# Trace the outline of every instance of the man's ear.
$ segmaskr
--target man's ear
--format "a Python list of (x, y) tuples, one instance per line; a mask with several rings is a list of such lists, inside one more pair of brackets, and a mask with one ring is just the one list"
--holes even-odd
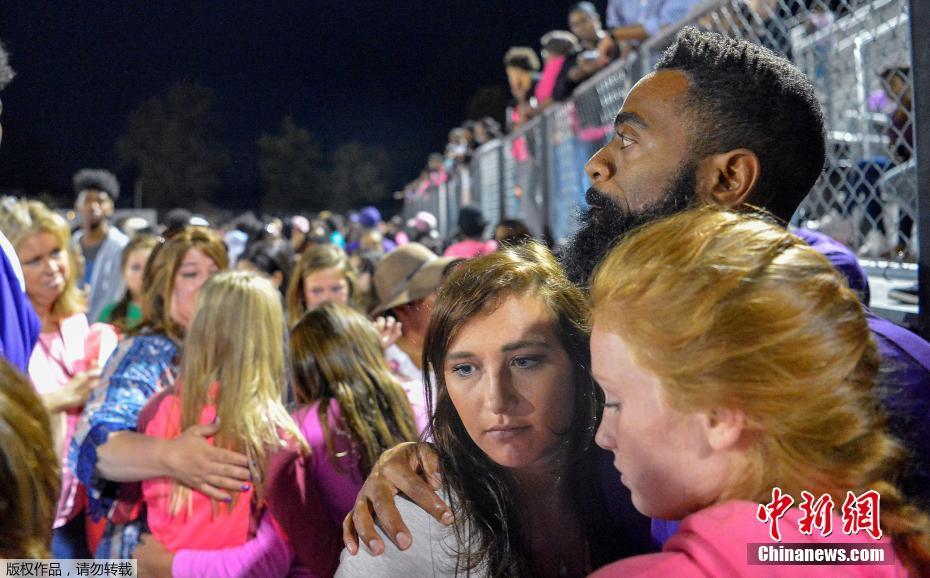
[(698, 163), (696, 189), (698, 194), (704, 202), (728, 208), (738, 208), (750, 200), (757, 184), (761, 170), (760, 161), (756, 154), (748, 149), (735, 149), (727, 152), (710, 155)]
[(701, 420), (707, 444), (716, 451), (723, 451), (734, 448), (740, 440), (745, 424), (745, 414), (741, 409), (717, 408), (701, 414)]

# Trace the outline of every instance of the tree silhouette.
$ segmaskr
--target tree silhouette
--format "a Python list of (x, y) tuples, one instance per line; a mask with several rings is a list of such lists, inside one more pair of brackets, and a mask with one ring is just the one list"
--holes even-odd
[(384, 148), (367, 145), (354, 140), (341, 145), (332, 153), (330, 161), (331, 168), (324, 186), (328, 193), (326, 197), (330, 199), (328, 208), (338, 211), (345, 211), (353, 207), (374, 203), (383, 200), (389, 193), (391, 165), (390, 156)]
[(322, 185), (324, 174), (322, 165), (323, 157), (320, 145), (309, 131), (296, 125), (291, 117), (285, 117), (282, 122), (280, 134), (264, 133), (258, 140), (259, 157), (258, 164), (263, 193), (263, 208), (270, 211), (279, 210), (318, 210), (326, 208), (331, 199)]
[(229, 161), (227, 152), (216, 136), (219, 125), (213, 111), (214, 95), (211, 89), (195, 84), (173, 86), (165, 95), (151, 98), (143, 102), (130, 114), (127, 130), (117, 143), (117, 153), (124, 164), (137, 170), (144, 206), (163, 208), (187, 206), (208, 200), (220, 185), (220, 173)]

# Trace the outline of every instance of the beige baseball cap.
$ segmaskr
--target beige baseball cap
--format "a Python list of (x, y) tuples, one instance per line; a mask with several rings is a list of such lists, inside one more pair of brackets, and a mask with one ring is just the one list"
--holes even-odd
[(376, 315), (397, 306), (425, 298), (438, 288), (442, 281), (444, 272), (449, 265), (462, 259), (451, 257), (440, 257), (419, 243), (409, 243), (394, 249), (381, 260), (374, 273), (373, 283), (379, 302), (371, 311), (371, 315)]

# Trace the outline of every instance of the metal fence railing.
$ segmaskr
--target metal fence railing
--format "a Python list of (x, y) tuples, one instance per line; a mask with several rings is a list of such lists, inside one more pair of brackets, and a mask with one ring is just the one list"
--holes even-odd
[(796, 213), (794, 223), (824, 231), (867, 258), (912, 263), (917, 259), (916, 160), (914, 156), (910, 27), (907, 0), (711, 0), (698, 6), (686, 20), (656, 36), (578, 87), (570, 101), (551, 106), (520, 129), (477, 150), (469, 166), (452, 174), (449, 181), (407, 201), (405, 213), (428, 210), (438, 215), (443, 235), (453, 231), (457, 206), (464, 198), (480, 207), (491, 224), (508, 217), (523, 219), (535, 233), (548, 235), (556, 244), (564, 241), (574, 232), (576, 210), (583, 205), (587, 185), (583, 164), (610, 137), (613, 118), (633, 84), (652, 67), (681, 26), (692, 25), (760, 43), (787, 56), (814, 81), (826, 115), (828, 135), (828, 162), (820, 179)]

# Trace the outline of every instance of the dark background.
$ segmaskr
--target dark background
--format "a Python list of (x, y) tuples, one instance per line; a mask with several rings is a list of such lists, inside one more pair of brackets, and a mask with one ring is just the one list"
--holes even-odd
[[(538, 46), (538, 39), (550, 29), (567, 29), (567, 9), (573, 2), (535, 2), (530, 0), (405, 2), (325, 0), (309, 2), (113, 2), (2, 0), (0, 7), (0, 35), (18, 75), (3, 93), (3, 144), (0, 148), (0, 190), (56, 198), (62, 207), (72, 203), (71, 175), (83, 166), (114, 169), (124, 186), (119, 206), (131, 205), (132, 172), (119, 163), (115, 143), (126, 130), (128, 114), (147, 98), (164, 94), (173, 84), (198, 83), (215, 91), (219, 134), (232, 160), (221, 176), (220, 196), (236, 207), (253, 208), (261, 196), (256, 142), (262, 133), (278, 130), (285, 115), (312, 132), (328, 153), (344, 141), (355, 140), (387, 149), (392, 160), (391, 191), (416, 177), (430, 152), (443, 150), (449, 129), (465, 120), (469, 100), (482, 87), (495, 86), (506, 95), (506, 80), (500, 60), (510, 45)], [(607, 0), (595, 3), (602, 11)]]

